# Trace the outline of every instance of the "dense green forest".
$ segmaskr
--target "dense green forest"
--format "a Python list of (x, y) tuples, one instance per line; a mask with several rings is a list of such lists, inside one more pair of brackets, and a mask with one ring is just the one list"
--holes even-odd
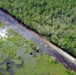
[(20, 20), (25, 24), (34, 29), (40, 34), (43, 36), (45, 36), (45, 37), (59, 46), (69, 53), (75, 56), (76, 56), (76, 0), (21, 0), (23, 1), (19, 0), (0, 0), (0, 7), (1, 7), (6, 10), (11, 14)]

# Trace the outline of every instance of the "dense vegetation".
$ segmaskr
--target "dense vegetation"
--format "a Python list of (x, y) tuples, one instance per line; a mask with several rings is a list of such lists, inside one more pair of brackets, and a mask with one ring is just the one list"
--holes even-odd
[[(31, 40), (31, 42), (23, 38), (15, 32), (10, 29), (11, 30), (8, 30), (6, 35), (9, 36), (7, 38), (3, 36), (3, 38), (0, 33), (0, 75), (6, 75), (4, 74), (8, 75), (13, 72), (13, 68), (15, 68), (17, 64), (17, 66), (19, 66), (23, 65), (22, 55), (21, 57), (18, 53), (18, 52), (22, 47), (26, 48), (23, 50), (27, 50), (29, 46), (30, 46), (29, 50), (32, 50), (36, 48), (36, 46)], [(3, 29), (6, 27), (2, 26), (2, 30)], [(29, 51), (28, 54), (30, 54), (31, 51)], [(33, 45), (35, 46), (32, 46)]]
[[(50, 56), (50, 57), (42, 51), (41, 50), (41, 54), (40, 52), (36, 52), (37, 48), (37, 45), (33, 42), (30, 40), (26, 40), (26, 39), (22, 37), (18, 34), (12, 30), (10, 29), (8, 30), (7, 28), (6, 33), (7, 31), (6, 35), (8, 36), (7, 38), (3, 36), (3, 38), (0, 33), (0, 75), (74, 75), (76, 74), (72, 71), (70, 71), (65, 68), (59, 63), (56, 62), (55, 59), (54, 60), (52, 56)], [(0, 21), (0, 29), (3, 28), (1, 29), (5, 29), (5, 27)], [(32, 52), (32, 55), (29, 53)], [(34, 54), (35, 52), (35, 56)]]
[[(26, 63), (26, 66), (17, 70), (16, 69), (16, 74), (14, 75), (25, 75), (23, 74), (28, 75), (74, 75), (76, 74), (72, 71), (70, 71), (64, 68), (63, 67), (60, 63), (58, 63), (50, 58), (47, 54), (44, 53), (42, 57), (40, 54), (37, 54), (35, 58), (34, 57), (35, 62), (33, 61), (32, 60), (30, 57)], [(32, 63), (32, 64), (31, 65), (31, 63)]]
[(62, 48), (69, 53), (70, 53), (75, 56), (76, 56), (76, 34), (75, 36), (76, 32), (76, 1), (74, 0), (35, 0), (37, 1), (33, 0), (13, 0), (15, 1), (11, 0), (0, 0), (0, 7), (4, 8), (6, 10), (11, 14), (23, 22), (27, 25), (39, 32), (39, 34), (43, 35), (44, 36), (49, 39), (49, 40), (53, 42)]

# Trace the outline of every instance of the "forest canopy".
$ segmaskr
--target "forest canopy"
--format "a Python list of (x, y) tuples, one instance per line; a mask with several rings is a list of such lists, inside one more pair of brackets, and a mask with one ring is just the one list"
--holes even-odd
[(6, 10), (11, 14), (20, 20), (25, 24), (30, 27), (34, 29), (40, 34), (43, 36), (44, 36), (49, 39), (49, 40), (53, 42), (62, 48), (69, 53), (75, 56), (76, 56), (76, 1), (74, 0), (21, 0), (23, 1), (19, 0), (0, 0), (0, 7), (1, 7)]

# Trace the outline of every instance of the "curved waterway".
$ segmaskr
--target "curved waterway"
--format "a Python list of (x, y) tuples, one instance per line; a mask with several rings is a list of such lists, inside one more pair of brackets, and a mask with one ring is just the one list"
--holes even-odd
[(40, 46), (40, 50), (42, 50), (48, 54), (48, 55), (53, 56), (55, 57), (57, 61), (63, 64), (67, 69), (76, 71), (76, 65), (71, 62), (63, 56), (60, 54), (55, 50), (48, 45), (45, 41), (45, 39), (42, 40), (42, 37), (41, 37), (37, 34), (29, 29), (25, 28), (27, 27), (23, 25), (18, 22), (13, 18), (9, 15), (1, 10), (0, 11), (0, 21), (1, 21), (5, 24), (10, 28), (19, 34), (23, 37), (27, 39), (28, 40), (32, 40), (33, 41)]

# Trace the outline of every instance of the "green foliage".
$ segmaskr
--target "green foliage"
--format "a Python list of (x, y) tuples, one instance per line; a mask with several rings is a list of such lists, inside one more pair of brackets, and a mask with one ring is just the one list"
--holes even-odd
[(28, 58), (28, 60), (26, 62), (26, 66), (17, 70), (16, 69), (16, 74), (14, 75), (22, 75), (20, 74), (25, 75), (23, 74), (30, 75), (73, 75), (76, 73), (69, 71), (62, 66), (62, 65), (58, 63), (54, 63), (56, 62), (52, 60), (48, 55), (44, 53), (42, 57), (40, 54), (37, 54), (37, 58), (36, 56), (33, 60), (32, 57), (32, 56)]
[[(74, 0), (21, 0), (0, 0), (0, 7), (1, 7), (5, 9), (11, 14), (23, 22), (27, 25), (34, 29), (36, 29), (39, 33), (40, 34), (48, 38), (53, 42), (57, 44), (62, 48), (63, 48), (69, 53), (74, 54), (72, 55), (76, 56), (76, 1)], [(75, 75), (75, 74), (68, 71), (64, 68), (60, 64), (56, 63), (50, 59), (50, 61), (49, 62), (49, 58), (45, 53), (43, 57), (42, 57), (39, 55), (35, 58), (36, 62), (33, 68), (30, 64), (30, 62), (31, 62), (29, 58), (28, 62), (27, 60), (26, 67), (16, 70), (16, 75), (47, 75)], [(9, 30), (8, 33), (9, 33), (8, 36), (7, 41), (2, 41), (0, 37), (0, 53), (2, 53), (2, 59), (0, 59), (0, 62), (2, 62), (8, 58), (9, 58), (13, 59), (10, 61), (14, 61), (17, 64), (21, 65), (22, 63), (22, 59), (20, 58), (19, 60), (19, 56), (16, 55), (16, 52), (24, 45), (22, 44), (26, 44), (25, 47), (25, 54), (28, 53), (32, 52), (30, 51), (35, 51), (36, 47), (36, 45), (34, 43), (23, 38), (19, 35), (11, 30)], [(0, 71), (0, 75), (1, 73), (2, 75), (4, 70), (2, 71)], [(6, 69), (4, 65), (3, 64), (3, 69), (5, 69)], [(6, 73), (4, 74), (8, 75), (10, 74)]]
[[(1, 65), (0, 64), (0, 69), (3, 69), (1, 70), (0, 71), (0, 75), (7, 74), (5, 75), (10, 75), (10, 71), (9, 73), (10, 70), (15, 72), (13, 73), (16, 75), (43, 75), (41, 74), (45, 75), (49, 74), (47, 75), (65, 75), (63, 74), (68, 75), (74, 75), (74, 72), (71, 72), (69, 71), (65, 68), (59, 63), (58, 63), (54, 60), (56, 59), (51, 56), (51, 58), (46, 54), (43, 52), (43, 55), (40, 55), (40, 53), (38, 53), (37, 52), (36, 57), (34, 57), (28, 53), (36, 51), (38, 46), (31, 41), (32, 40), (27, 40), (24, 38), (23, 38), (15, 32), (14, 31), (10, 29), (9, 31), (8, 29), (8, 35), (9, 37), (5, 39), (7, 40), (0, 40), (0, 63), (4, 63)], [(17, 51), (21, 48), (22, 48), (24, 44), (26, 59), (24, 60), (27, 60), (23, 62), (23, 58), (25, 58), (25, 55), (24, 57), (17, 55)], [(9, 60), (8, 63), (3, 61), (7, 61), (5, 60), (10, 59), (10, 63)], [(18, 69), (16, 66), (16, 65), (20, 67)], [(11, 64), (11, 62), (12, 62), (14, 63)], [(22, 66), (23, 64), (23, 68)]]
[(0, 22), (0, 27), (2, 27), (2, 22)]
[(70, 53), (74, 55), (75, 57), (76, 55), (74, 52), (75, 52), (75, 48), (76, 42), (75, 43), (76, 37), (75, 32), (76, 32), (75, 28), (76, 30), (76, 1), (74, 0), (36, 0), (38, 1), (32, 0), (21, 0), (23, 1), (18, 0), (12, 1), (14, 0), (1, 0), (0, 4), (0, 8), (1, 7), (5, 9), (10, 13), (23, 22), (27, 25), (34, 29), (36, 29), (39, 33), (40, 34), (48, 38), (53, 42), (57, 44), (62, 48), (66, 49), (68, 53)]
[[(15, 69), (15, 66), (16, 65), (20, 65), (20, 67), (23, 63), (22, 58), (22, 56), (20, 56), (17, 54), (17, 50), (18, 52), (20, 48), (21, 49), (24, 45), (25, 47), (23, 47), (27, 50), (28, 48), (29, 50), (27, 51), (35, 49), (35, 45), (36, 46), (33, 42), (29, 40), (29, 41), (24, 38), (23, 38), (18, 34), (12, 30), (10, 29), (7, 31), (8, 35), (7, 34), (8, 37), (4, 39), (6, 40), (0, 40), (0, 63), (4, 63), (1, 65), (0, 64), (0, 69), (2, 69), (0, 72), (1, 75), (4, 74), (9, 75), (8, 74), (9, 72), (8, 71), (10, 68), (14, 68), (13, 67), (14, 66)], [(6, 59), (7, 60), (10, 59), (8, 62), (9, 62), (8, 66), (6, 61), (5, 63)], [(13, 64), (13, 66), (11, 64), (11, 62), (14, 62), (15, 64), (15, 65)], [(7, 72), (7, 74), (5, 73)], [(26, 45), (27, 45), (28, 46), (26, 46)], [(27, 54), (28, 54), (28, 53), (27, 52)]]

